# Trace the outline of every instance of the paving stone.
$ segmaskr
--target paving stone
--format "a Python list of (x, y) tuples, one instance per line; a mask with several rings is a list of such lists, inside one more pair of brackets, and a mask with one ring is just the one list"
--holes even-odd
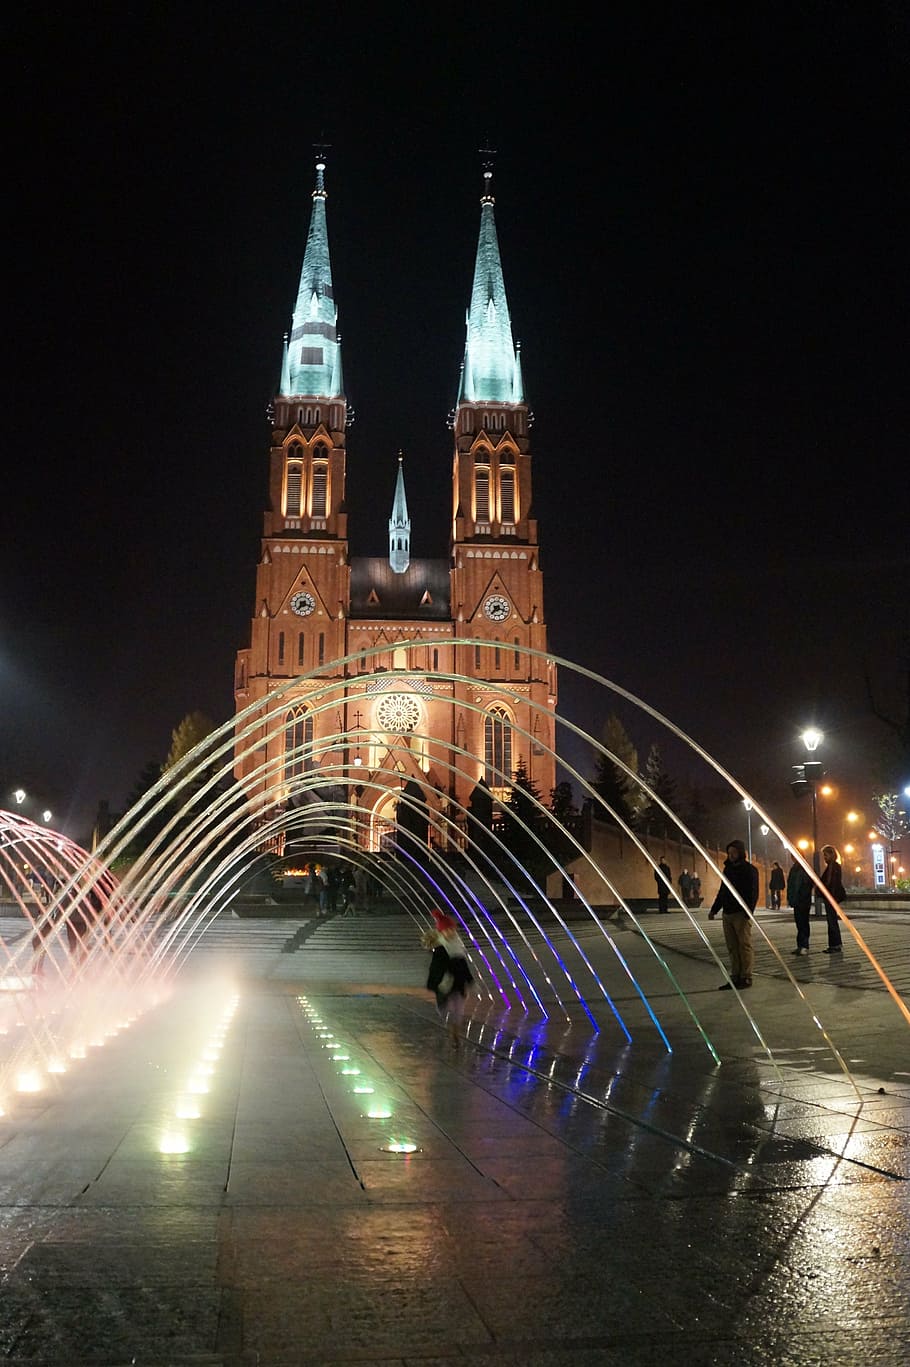
[[(674, 966), (722, 1047), (718, 1068), (674, 993), (659, 1000), (676, 1051), (668, 1056), (633, 994), (621, 1001), (637, 1039), (629, 1048), (607, 1012), (598, 1035), (575, 1007), (571, 1025), (477, 1004), (466, 1045), (450, 1050), (428, 997), (373, 980), (368, 994), (338, 979), (318, 999), (320, 1014), (393, 1114), (389, 1122), (366, 1119), (369, 1102), (316, 1042), (296, 1000), (299, 987), (250, 972), (230, 1035), (181, 1154), (158, 1151), (188, 1072), (187, 1041), (206, 1033), (192, 1022), (204, 995), (191, 974), (162, 1013), (125, 1033), (62, 1078), (53, 1096), (15, 1100), (0, 1125), (0, 1356), (11, 1362), (123, 1367), (134, 1358), (145, 1367), (281, 1367), (357, 1363), (551, 1367), (656, 1364), (816, 1367), (829, 1363), (891, 1366), (910, 1360), (906, 1313), (910, 1284), (910, 1074), (892, 1003), (871, 992), (813, 983), (813, 1006), (843, 1022), (861, 1101), (783, 981), (762, 980), (753, 995), (766, 1037), (781, 1052), (773, 1067), (738, 1007), (715, 997), (715, 971), (679, 955)], [(646, 981), (661, 982), (629, 934), (630, 960)], [(408, 1157), (379, 1147), (391, 1137), (413, 1137), (420, 1151)]]

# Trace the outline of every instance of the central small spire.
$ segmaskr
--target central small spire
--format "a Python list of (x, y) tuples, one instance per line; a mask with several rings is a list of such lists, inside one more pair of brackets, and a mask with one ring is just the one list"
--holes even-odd
[(410, 564), (410, 540), (411, 524), (408, 513), (403, 472), (403, 452), (398, 452), (398, 470), (393, 504), (392, 515), (389, 521), (389, 561), (392, 571), (397, 574), (405, 573)]

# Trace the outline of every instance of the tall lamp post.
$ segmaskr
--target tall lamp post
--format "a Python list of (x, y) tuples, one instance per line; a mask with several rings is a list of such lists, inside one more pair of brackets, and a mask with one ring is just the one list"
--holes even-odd
[[(791, 789), (796, 797), (808, 793), (811, 798), (812, 828), (812, 865), (817, 877), (820, 872), (820, 858), (818, 846), (817, 811), (817, 784), (825, 775), (824, 765), (819, 761), (811, 759), (800, 765), (794, 766), (794, 778), (791, 782)], [(823, 734), (813, 726), (803, 732), (801, 738), (809, 754), (813, 755), (824, 738)], [(816, 915), (819, 914), (817, 889), (813, 889), (813, 896)]]

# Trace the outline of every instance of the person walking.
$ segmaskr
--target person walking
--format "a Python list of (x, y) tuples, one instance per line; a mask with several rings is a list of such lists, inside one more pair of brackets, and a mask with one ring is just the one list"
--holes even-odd
[(810, 876), (802, 866), (794, 853), (791, 857), (791, 866), (787, 875), (786, 888), (787, 903), (793, 909), (797, 938), (797, 948), (791, 952), (796, 956), (808, 956), (811, 924), (811, 908), (813, 885)]
[(426, 985), (428, 990), (434, 992), (437, 1010), (446, 1023), (453, 1046), (458, 1049), (467, 991), (474, 980), (467, 962), (465, 946), (459, 934), (456, 919), (434, 908), (431, 913), (434, 923), (434, 929), (426, 932), (423, 938), (424, 946), (433, 950)]
[(678, 882), (681, 897), (684, 905), (688, 907), (690, 905), (691, 889), (691, 877), (687, 868), (684, 868), (679, 875)]
[(778, 861), (772, 861), (769, 883), (770, 903), (771, 909), (780, 910), (782, 896), (785, 886), (785, 879), (783, 871)]
[(752, 939), (752, 914), (758, 901), (759, 879), (757, 868), (746, 859), (745, 846), (743, 840), (735, 839), (727, 845), (722, 881), (708, 914), (708, 919), (712, 920), (721, 912), (725, 940), (731, 963), (730, 981), (721, 984), (719, 990), (742, 989), (752, 987), (753, 956)]
[(669, 893), (672, 886), (672, 877), (671, 870), (665, 859), (661, 860), (654, 873), (654, 877), (657, 885), (658, 895), (658, 912), (663, 913), (668, 913), (668, 905)]
[[(835, 903), (840, 904), (846, 899), (846, 891), (843, 883), (841, 859), (838, 850), (833, 845), (825, 845), (822, 849), (824, 864), (820, 877), (823, 885)], [(830, 954), (842, 954), (842, 940), (839, 915), (832, 905), (825, 899), (828, 939), (828, 946), (823, 952)]]

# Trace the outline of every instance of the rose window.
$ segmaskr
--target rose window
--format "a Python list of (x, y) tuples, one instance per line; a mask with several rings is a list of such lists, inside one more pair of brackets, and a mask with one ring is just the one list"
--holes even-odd
[(419, 704), (413, 695), (405, 693), (392, 693), (386, 695), (379, 701), (376, 711), (377, 720), (382, 730), (393, 733), (405, 733), (413, 731), (418, 726), (421, 714)]

